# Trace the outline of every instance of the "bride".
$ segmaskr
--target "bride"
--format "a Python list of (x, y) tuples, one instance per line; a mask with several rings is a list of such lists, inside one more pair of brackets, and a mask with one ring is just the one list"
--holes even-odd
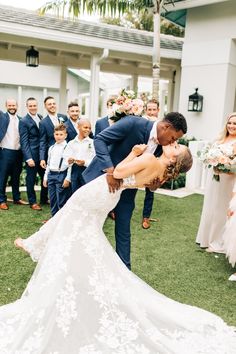
[(186, 171), (191, 167), (192, 159), (188, 149), (175, 143), (170, 146), (163, 147), (163, 155), (158, 159), (148, 153), (141, 154), (147, 146), (143, 145), (135, 146), (125, 160), (118, 164), (114, 171), (114, 177), (123, 179), (122, 188), (114, 193), (110, 193), (106, 180), (106, 175), (101, 176), (81, 188), (73, 194), (64, 207), (37, 232), (26, 240), (18, 239), (17, 245), (25, 249), (38, 264), (29, 283), (21, 298), (13, 303), (0, 307), (0, 354), (7, 354), (160, 354), (197, 354), (232, 354), (236, 352), (236, 334), (219, 317), (198, 308), (178, 303), (158, 293), (127, 269), (108, 242), (102, 230), (105, 219), (108, 213), (118, 202), (122, 189), (141, 187), (157, 176), (162, 181), (182, 171)]

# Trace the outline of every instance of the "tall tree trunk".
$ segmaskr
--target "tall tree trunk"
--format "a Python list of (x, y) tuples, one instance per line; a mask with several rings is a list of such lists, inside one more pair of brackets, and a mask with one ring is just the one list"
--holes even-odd
[(160, 70), (160, 16), (159, 12), (157, 12), (153, 14), (154, 29), (153, 34), (153, 49), (152, 64), (153, 78), (152, 93), (152, 97), (158, 100), (159, 102), (159, 90)]

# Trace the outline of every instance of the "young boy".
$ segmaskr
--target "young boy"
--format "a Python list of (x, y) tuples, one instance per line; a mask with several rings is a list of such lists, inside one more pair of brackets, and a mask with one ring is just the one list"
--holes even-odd
[(93, 146), (93, 141), (89, 136), (91, 129), (91, 124), (89, 120), (85, 119), (80, 119), (78, 122), (78, 128), (79, 134), (72, 140), (68, 144), (65, 150), (64, 155), (65, 160), (68, 164), (72, 164), (71, 179), (71, 189), (73, 193), (85, 183), (82, 177), (82, 173), (92, 160), (95, 155), (94, 144)]
[(70, 181), (71, 167), (68, 168), (68, 164), (63, 157), (64, 151), (67, 145), (66, 141), (67, 133), (66, 128), (64, 124), (60, 124), (54, 128), (54, 132), (55, 144), (50, 147), (48, 153), (48, 160), (43, 183), (45, 187), (48, 187), (51, 211), (53, 217), (61, 207), (62, 208), (71, 195), (70, 185)]

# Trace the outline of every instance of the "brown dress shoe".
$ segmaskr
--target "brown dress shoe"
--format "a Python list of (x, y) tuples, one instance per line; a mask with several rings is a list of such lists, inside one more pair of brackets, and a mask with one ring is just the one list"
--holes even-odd
[(150, 219), (148, 218), (143, 218), (142, 224), (142, 228), (145, 229), (149, 229), (151, 225), (150, 223)]
[(29, 203), (25, 201), (20, 199), (20, 200), (12, 202), (15, 204), (20, 205), (29, 205)]
[(8, 205), (4, 202), (2, 203), (0, 203), (0, 209), (3, 210), (8, 210), (9, 209)]
[(41, 211), (42, 209), (40, 205), (36, 203), (31, 205), (30, 206), (31, 209)]
[(110, 211), (108, 214), (108, 218), (109, 217), (113, 220), (115, 220), (115, 212), (114, 211)]

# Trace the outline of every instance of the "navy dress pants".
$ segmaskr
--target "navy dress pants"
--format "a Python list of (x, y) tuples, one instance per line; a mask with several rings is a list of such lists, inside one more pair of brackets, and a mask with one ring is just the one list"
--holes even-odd
[(115, 209), (115, 229), (116, 247), (116, 251), (119, 256), (125, 265), (131, 270), (130, 250), (131, 252), (131, 233), (130, 226), (132, 215), (135, 205), (135, 197), (138, 189), (128, 189), (121, 192), (121, 197)]
[(67, 169), (66, 171), (60, 172), (54, 172), (50, 171), (48, 175), (48, 189), (50, 201), (51, 214), (53, 216), (62, 208), (69, 198), (71, 194), (71, 190), (70, 187), (66, 188), (63, 188), (62, 185), (67, 174)]
[(40, 165), (40, 161), (35, 161), (35, 166), (33, 167), (28, 166), (27, 162), (26, 165), (26, 184), (28, 200), (30, 205), (32, 205), (36, 203), (36, 194), (34, 189), (37, 173), (39, 176), (41, 181), (40, 202), (41, 204), (45, 204), (48, 200), (48, 189), (43, 186), (43, 179), (45, 171)]
[(21, 200), (19, 188), (20, 182), (20, 175), (22, 171), (22, 167), (23, 157), (21, 150), (15, 150), (0, 148), (0, 203), (3, 203), (7, 201), (6, 189), (7, 183), (9, 177), (11, 178), (11, 182), (13, 199), (15, 202)]
[(150, 189), (149, 188), (145, 188), (145, 195), (143, 211), (143, 218), (149, 218), (151, 215), (153, 205), (154, 197), (154, 192), (150, 191)]

